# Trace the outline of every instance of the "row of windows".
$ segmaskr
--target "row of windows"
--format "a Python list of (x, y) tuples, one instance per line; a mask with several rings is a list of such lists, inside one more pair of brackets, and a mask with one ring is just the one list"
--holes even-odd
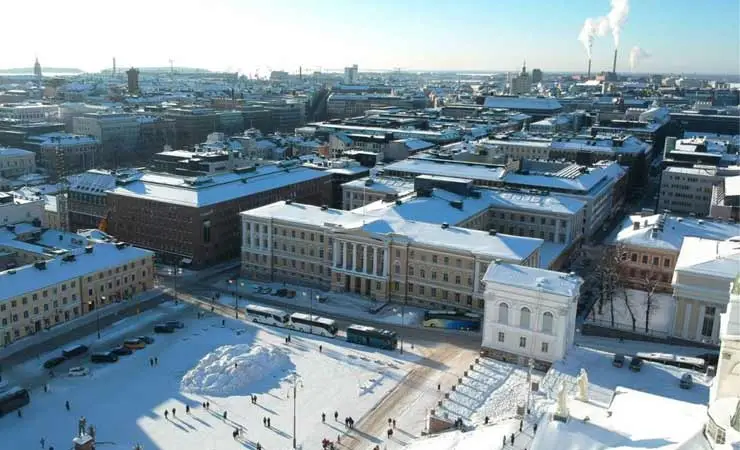
[[(519, 348), (525, 348), (527, 344), (527, 337), (519, 337)], [(549, 350), (549, 343), (545, 342), (542, 342), (540, 351), (543, 353), (547, 353)], [(499, 343), (505, 343), (505, 332), (498, 332), (497, 339)]]
[[(525, 329), (531, 329), (531, 313), (530, 309), (526, 307), (522, 307), (520, 310), (519, 321), (519, 327)], [(548, 311), (543, 313), (541, 327), (540, 331), (551, 334), (553, 330), (554, 315)], [(509, 325), (509, 306), (505, 303), (500, 303), (498, 309), (498, 323), (505, 325)]]
[[(421, 279), (426, 279), (426, 269), (419, 269), (419, 275)], [(408, 272), (409, 276), (415, 276), (415, 270), (413, 266), (408, 266)], [(442, 272), (442, 281), (449, 282), (449, 274), (446, 272)], [(430, 271), (430, 280), (437, 280), (437, 271)], [(455, 284), (460, 285), (461, 283), (461, 275), (455, 275)], [(394, 270), (396, 274), (400, 274), (400, 265), (396, 263)], [(473, 284), (472, 277), (467, 277), (467, 285), (472, 286)]]
[[(8, 309), (6, 304), (0, 304), (0, 312), (4, 312)], [(52, 303), (52, 308), (57, 308), (59, 304), (58, 300), (54, 300)], [(17, 301), (12, 299), (11, 304), (11, 308), (17, 308)], [(48, 311), (50, 306), (47, 302), (43, 306), (43, 311)], [(33, 310), (34, 314), (38, 314), (39, 310), (39, 306), (34, 306)], [(62, 304), (65, 305), (68, 303), (67, 297), (62, 297)], [(71, 298), (72, 302), (76, 302), (77, 298), (76, 294), (72, 294)], [(28, 317), (28, 311), (24, 311), (24, 317)], [(26, 302), (22, 303), (26, 305)]]
[[(671, 268), (671, 258), (663, 258), (663, 268)], [(653, 256), (651, 261), (653, 266), (659, 266), (661, 258), (657, 256)], [(641, 264), (649, 264), (650, 258), (647, 254), (643, 254), (641, 260)], [(638, 254), (633, 252), (630, 256), (630, 260), (633, 262), (638, 262)]]

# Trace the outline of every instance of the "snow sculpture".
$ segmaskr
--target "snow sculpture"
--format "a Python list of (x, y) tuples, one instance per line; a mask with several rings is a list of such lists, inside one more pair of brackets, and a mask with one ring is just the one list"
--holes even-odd
[(586, 370), (582, 368), (579, 375), (577, 382), (578, 382), (579, 394), (579, 400), (584, 402), (588, 402), (588, 376)]

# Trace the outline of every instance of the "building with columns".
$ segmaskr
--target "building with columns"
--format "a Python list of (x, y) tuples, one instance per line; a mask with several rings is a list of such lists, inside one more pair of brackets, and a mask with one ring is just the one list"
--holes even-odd
[(576, 313), (580, 289), (584, 280), (574, 274), (568, 274), (530, 267), (524, 267), (497, 260), (488, 266), (483, 277), (485, 304), (482, 328), (482, 348), (485, 353), (498, 359), (525, 364), (532, 360), (536, 366), (546, 370), (553, 362), (563, 358), (568, 348), (573, 345), (576, 325)]
[(242, 212), (242, 275), (259, 280), (281, 281), (314, 286), (338, 292), (350, 292), (375, 299), (399, 301), (418, 305), (483, 310), (483, 290), (479, 280), (492, 260), (498, 259), (515, 264), (537, 267), (540, 263), (541, 239), (506, 235), (457, 227), (445, 222), (441, 224), (407, 220), (394, 214), (370, 216), (356, 211), (347, 211), (296, 203), (291, 201), (281, 201)]
[(726, 311), (728, 303), (728, 294), (731, 283), (737, 276), (740, 271), (740, 236), (724, 240), (717, 240), (695, 237), (684, 237), (672, 280), (675, 313), (672, 318), (672, 335), (679, 338), (713, 344), (720, 344), (720, 315)]

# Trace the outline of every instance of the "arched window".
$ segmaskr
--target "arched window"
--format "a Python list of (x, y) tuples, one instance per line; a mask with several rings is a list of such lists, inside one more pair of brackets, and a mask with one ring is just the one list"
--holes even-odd
[(530, 316), (531, 314), (529, 309), (525, 307), (524, 306), (521, 310), (520, 315), (520, 327), (522, 328), (529, 329), (530, 327)]
[(502, 303), (499, 305), (499, 309), (498, 322), (502, 324), (508, 324), (508, 318), (509, 308), (507, 304), (506, 303)]
[(553, 331), (553, 314), (550, 312), (546, 312), (543, 314), (542, 327), (542, 332), (551, 334)]

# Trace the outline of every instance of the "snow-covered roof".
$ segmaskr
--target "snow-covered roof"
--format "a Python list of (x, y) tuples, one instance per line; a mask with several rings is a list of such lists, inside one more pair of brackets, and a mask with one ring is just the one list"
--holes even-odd
[(47, 230), (41, 234), (41, 236), (34, 243), (47, 247), (70, 250), (85, 247), (88, 243), (87, 239), (79, 234), (57, 230)]
[(543, 420), (528, 449), (533, 450), (569, 450), (644, 449), (649, 442), (649, 448), (667, 450), (695, 448), (682, 446), (700, 433), (707, 418), (706, 406), (677, 400), (672, 398), (622, 387), (618, 387), (615, 391), (608, 409), (592, 402), (586, 403), (571, 399), (567, 402), (571, 418), (565, 423), (553, 420)]
[(19, 148), (7, 147), (0, 146), (0, 158), (7, 157), (17, 157), (30, 156), (34, 154), (33, 152)]
[(407, 159), (402, 161), (396, 162), (385, 166), (385, 170), (389, 170), (421, 175), (425, 174), (430, 175), (446, 176), (458, 178), (466, 178), (478, 180), (496, 181), (500, 181), (505, 173), (505, 168), (480, 165), (472, 165), (453, 163), (444, 163), (422, 159)]
[(676, 271), (698, 274), (733, 281), (740, 272), (740, 237), (723, 240), (718, 240), (695, 237), (686, 237), (683, 241), (675, 267)]
[(45, 134), (30, 136), (26, 140), (31, 141), (43, 146), (73, 146), (85, 144), (99, 144), (100, 142), (97, 138), (93, 136), (76, 134), (63, 132), (51, 132)]
[(489, 96), (485, 98), (483, 106), (489, 108), (501, 108), (521, 110), (547, 110), (554, 111), (562, 109), (562, 105), (558, 100), (551, 98), (523, 97)]
[(515, 191), (487, 190), (481, 190), (482, 197), (484, 197), (490, 201), (491, 205), (500, 208), (512, 208), (520, 210), (558, 213), (563, 214), (574, 214), (581, 210), (585, 207), (586, 202), (574, 198), (557, 195), (544, 195)]
[[(490, 206), (488, 199), (483, 196), (479, 198), (465, 197), (440, 189), (433, 189), (430, 196), (423, 196), (413, 195), (401, 200), (400, 205), (395, 202), (385, 202), (381, 200), (356, 209), (356, 212), (375, 218), (397, 219), (420, 222), (440, 224), (445, 222), (454, 225), (459, 224), (487, 210)], [(452, 206), (451, 202), (460, 202), (461, 207)]]
[[(342, 184), (342, 187), (357, 189), (366, 189), (370, 192), (380, 192), (388, 194), (396, 194), (403, 195), (412, 192), (414, 189), (414, 182), (404, 178), (388, 177), (374, 177), (372, 178), (362, 178), (350, 181)], [(372, 184), (368, 185), (364, 184), (370, 179), (372, 179)]]
[(585, 172), (573, 178), (556, 176), (553, 174), (540, 174), (531, 172), (527, 173), (506, 173), (503, 179), (504, 183), (524, 186), (529, 186), (547, 189), (553, 189), (563, 191), (580, 192), (583, 194), (588, 193), (596, 187), (622, 177), (626, 171), (616, 162), (594, 165), (587, 168)]
[(504, 262), (497, 262), (495, 261), (490, 264), (481, 281), (488, 283), (516, 287), (536, 291), (540, 291), (567, 297), (573, 297), (578, 295), (583, 280), (579, 276), (533, 267), (521, 266)]
[(195, 181), (203, 183), (195, 185), (189, 183), (187, 178), (181, 176), (158, 173), (144, 173), (139, 179), (129, 183), (116, 186), (110, 192), (116, 195), (144, 198), (154, 201), (164, 202), (193, 207), (201, 207), (224, 202), (289, 185), (296, 184), (319, 178), (332, 176), (325, 172), (304, 167), (296, 166), (283, 168), (276, 165), (259, 166), (254, 171), (240, 174), (234, 173), (228, 173), (206, 177), (201, 177)]
[(420, 139), (410, 138), (402, 139), (396, 141), (404, 144), (410, 151), (414, 152), (423, 150), (431, 148), (435, 146), (435, 144), (430, 142), (425, 141)]
[(725, 177), (724, 182), (725, 196), (740, 196), (740, 175), (737, 176)]
[(39, 270), (32, 264), (0, 272), (0, 301), (8, 299), (68, 280), (80, 277), (90, 273), (121, 265), (128, 262), (153, 257), (154, 253), (150, 251), (131, 246), (125, 246), (119, 249), (115, 244), (96, 243), (91, 254), (84, 251), (75, 251), (75, 261), (65, 261), (60, 257), (46, 260), (46, 270)]
[[(632, 215), (625, 219), (612, 236), (610, 242), (621, 243), (625, 245), (666, 250), (675, 252), (679, 251), (685, 238), (690, 236), (710, 239), (723, 240), (736, 236), (740, 236), (740, 224), (688, 217), (680, 217), (664, 214), (655, 214), (645, 217), (639, 215)], [(635, 230), (635, 223), (639, 223), (639, 227)]]

